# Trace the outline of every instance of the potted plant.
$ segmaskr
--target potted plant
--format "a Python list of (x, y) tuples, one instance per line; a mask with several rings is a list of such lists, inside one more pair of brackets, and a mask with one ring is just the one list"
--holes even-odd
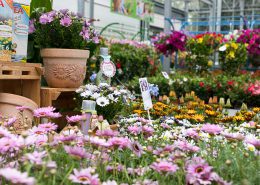
[(235, 41), (231, 40), (226, 42), (219, 48), (219, 50), (220, 64), (223, 71), (230, 75), (234, 75), (238, 73), (239, 69), (244, 65), (246, 64), (247, 54), (246, 48), (245, 44), (241, 43), (236, 43)]
[(209, 68), (213, 67), (213, 59), (214, 53), (219, 46), (221, 42), (223, 37), (221, 34), (211, 33), (203, 33), (205, 34), (200, 34), (193, 37), (190, 37), (187, 42), (186, 48), (187, 48), (186, 62), (188, 67), (190, 71), (196, 71), (197, 73), (208, 72)]
[(43, 59), (45, 70), (44, 76), (45, 76), (47, 83), (50, 87), (63, 88), (76, 88), (83, 84), (86, 72), (86, 65), (89, 54), (88, 48), (95, 44), (99, 43), (97, 32), (90, 26), (90, 22), (71, 12), (66, 9), (58, 11), (54, 10), (46, 13), (38, 13), (38, 16), (34, 19), (30, 21), (30, 32), (34, 34), (34, 39), (36, 44), (41, 50), (40, 52)]

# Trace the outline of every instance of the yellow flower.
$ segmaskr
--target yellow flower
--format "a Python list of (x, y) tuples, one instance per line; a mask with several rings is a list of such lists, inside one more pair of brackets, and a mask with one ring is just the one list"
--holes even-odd
[(253, 152), (254, 150), (255, 152), (255, 147), (253, 145), (249, 144), (248, 144), (247, 148), (248, 150)]
[(238, 44), (236, 43), (231, 43), (231, 47), (235, 49), (235, 51), (238, 47)]
[(234, 51), (230, 51), (229, 55), (228, 53), (228, 58), (232, 58), (230, 59), (235, 58), (235, 54)]
[(198, 43), (202, 43), (203, 42), (203, 38), (199, 38), (198, 41)]
[(207, 65), (210, 67), (213, 65), (213, 61), (209, 60)]

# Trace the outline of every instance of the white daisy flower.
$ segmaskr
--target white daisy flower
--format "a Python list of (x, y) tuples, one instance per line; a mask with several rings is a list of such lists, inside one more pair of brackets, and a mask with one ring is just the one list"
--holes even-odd
[(96, 99), (100, 97), (100, 94), (99, 93), (95, 93), (90, 96), (95, 99)]
[(77, 88), (75, 92), (78, 93), (82, 93), (83, 91), (83, 89), (82, 88), (78, 88), (78, 90)]
[(109, 100), (105, 97), (101, 96), (103, 97), (96, 98), (98, 99), (96, 101), (99, 106), (103, 107), (108, 105), (109, 104)]
[(89, 84), (88, 83), (85, 87), (87, 90), (92, 91), (92, 92), (97, 90), (99, 88), (95, 85)]
[(86, 98), (91, 95), (92, 95), (92, 92), (88, 90), (87, 90), (81, 93), (82, 98), (83, 97), (87, 97)]

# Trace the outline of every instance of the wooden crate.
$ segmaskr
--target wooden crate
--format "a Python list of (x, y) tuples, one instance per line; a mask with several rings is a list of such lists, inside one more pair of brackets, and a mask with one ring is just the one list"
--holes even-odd
[(43, 72), (41, 65), (41, 64), (24, 63), (4, 62), (0, 62), (0, 92), (2, 92), (14, 94), (23, 96), (28, 98), (32, 100), (38, 104), (40, 107), (40, 92), (41, 80), (41, 76)]

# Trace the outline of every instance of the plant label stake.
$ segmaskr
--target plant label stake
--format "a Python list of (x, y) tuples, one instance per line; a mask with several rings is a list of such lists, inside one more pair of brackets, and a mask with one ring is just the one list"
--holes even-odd
[(164, 78), (169, 79), (170, 79), (168, 73), (163, 71), (162, 74), (164, 77)]
[(147, 78), (140, 78), (139, 81), (141, 91), (142, 95), (143, 102), (144, 104), (144, 109), (147, 110), (149, 120), (151, 120), (150, 115), (149, 108), (150, 110), (153, 106), (150, 93), (149, 84), (147, 80)]
[(110, 60), (111, 56), (109, 55), (108, 54), (108, 48), (100, 48), (100, 55), (103, 59), (100, 66), (100, 70), (97, 75), (97, 85), (99, 85), (101, 83), (106, 83), (110, 85), (111, 81), (111, 78), (115, 76), (116, 70), (115, 64), (111, 61)]

